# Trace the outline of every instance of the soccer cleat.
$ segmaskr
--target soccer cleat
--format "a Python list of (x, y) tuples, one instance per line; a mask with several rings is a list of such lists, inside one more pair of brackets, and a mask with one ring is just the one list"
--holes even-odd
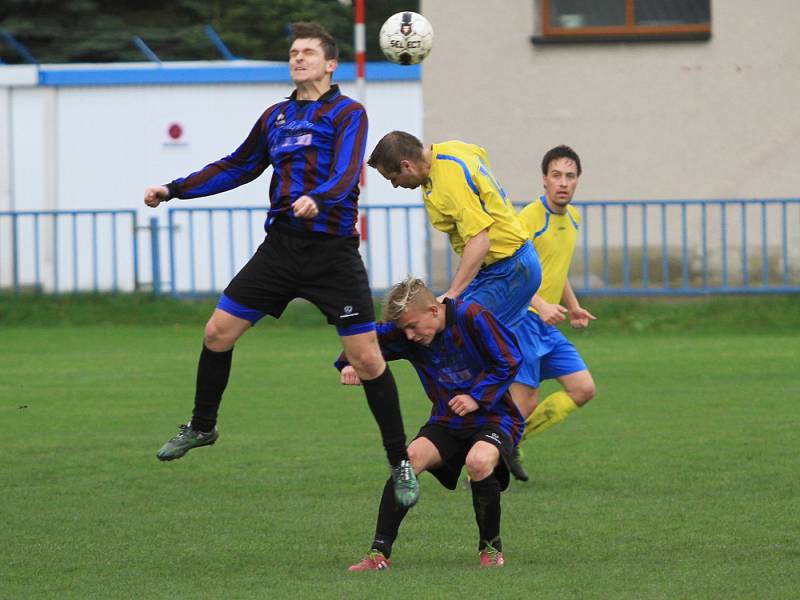
[(212, 445), (217, 441), (219, 434), (215, 428), (209, 432), (196, 431), (191, 428), (191, 424), (179, 425), (179, 432), (162, 446), (157, 453), (157, 458), (162, 461), (168, 461), (178, 459), (184, 456), (190, 449), (208, 445)]
[(383, 570), (388, 570), (392, 562), (384, 556), (383, 553), (373, 549), (369, 551), (367, 555), (362, 560), (348, 568), (348, 571), (353, 572), (360, 571)]
[(392, 467), (391, 471), (391, 475), (393, 482), (395, 499), (399, 505), (405, 508), (411, 508), (416, 504), (419, 498), (419, 485), (415, 474), (408, 460), (402, 460), (396, 467)]
[(515, 479), (524, 482), (528, 482), (529, 477), (521, 462), (521, 453), (519, 446), (515, 447), (508, 465), (511, 472)]
[(489, 544), (481, 551), (479, 556), (480, 560), (480, 567), (502, 567), (504, 564), (504, 559), (502, 551), (496, 550), (493, 546)]

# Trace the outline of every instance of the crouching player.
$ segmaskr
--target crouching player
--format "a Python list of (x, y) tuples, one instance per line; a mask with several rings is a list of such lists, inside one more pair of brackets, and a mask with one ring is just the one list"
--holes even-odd
[[(481, 566), (498, 567), (504, 564), (500, 531), (501, 503), (500, 493), (507, 488), (509, 481), (508, 461), (523, 432), (525, 421), (507, 391), (521, 364), (521, 354), (515, 337), (493, 314), (478, 304), (445, 298), (441, 304), (420, 279), (409, 278), (393, 287), (384, 301), (383, 314), (385, 322), (377, 324), (379, 342), (385, 360), (406, 359), (413, 365), (432, 404), (431, 416), (408, 448), (409, 461), (416, 474), (428, 471), (450, 490), (456, 489), (462, 468), (465, 464), (471, 481), (472, 498), (479, 534), (478, 552)], [(395, 502), (392, 481), (387, 480), (379, 506), (375, 536), (368, 554), (359, 562), (349, 567), (350, 571), (381, 570), (389, 567), (392, 547), (408, 509)], [(336, 363), (343, 384), (359, 384), (358, 376), (342, 354)]]

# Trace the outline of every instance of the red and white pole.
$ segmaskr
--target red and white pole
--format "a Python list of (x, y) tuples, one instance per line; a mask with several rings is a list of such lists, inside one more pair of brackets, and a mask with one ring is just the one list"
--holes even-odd
[(354, 16), (355, 17), (354, 34), (354, 39), (356, 70), (357, 100), (363, 105), (366, 105), (365, 71), (366, 57), (365, 14), (365, 0), (356, 0)]
[[(356, 75), (356, 95), (359, 102), (366, 107), (366, 44), (365, 21), (365, 0), (355, 0), (354, 23), (354, 40)], [(366, 188), (366, 164), (363, 164), (360, 179), (360, 203), (366, 204), (367, 199)], [(367, 224), (366, 213), (360, 213), (360, 232), (362, 241), (367, 241)]]

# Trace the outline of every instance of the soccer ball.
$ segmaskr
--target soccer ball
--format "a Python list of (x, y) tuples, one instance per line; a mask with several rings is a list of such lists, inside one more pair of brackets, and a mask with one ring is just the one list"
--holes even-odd
[(421, 15), (415, 12), (405, 11), (393, 15), (386, 20), (381, 28), (379, 35), (379, 46), (388, 60), (403, 65), (410, 65), (417, 64), (424, 60), (431, 51), (433, 42), (433, 29), (429, 21)]

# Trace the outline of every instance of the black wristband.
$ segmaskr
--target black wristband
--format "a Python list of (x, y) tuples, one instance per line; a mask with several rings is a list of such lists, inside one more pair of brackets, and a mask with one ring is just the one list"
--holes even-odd
[(173, 183), (175, 182), (171, 182), (164, 185), (168, 191), (167, 198), (163, 201), (168, 201), (177, 196), (177, 186)]

